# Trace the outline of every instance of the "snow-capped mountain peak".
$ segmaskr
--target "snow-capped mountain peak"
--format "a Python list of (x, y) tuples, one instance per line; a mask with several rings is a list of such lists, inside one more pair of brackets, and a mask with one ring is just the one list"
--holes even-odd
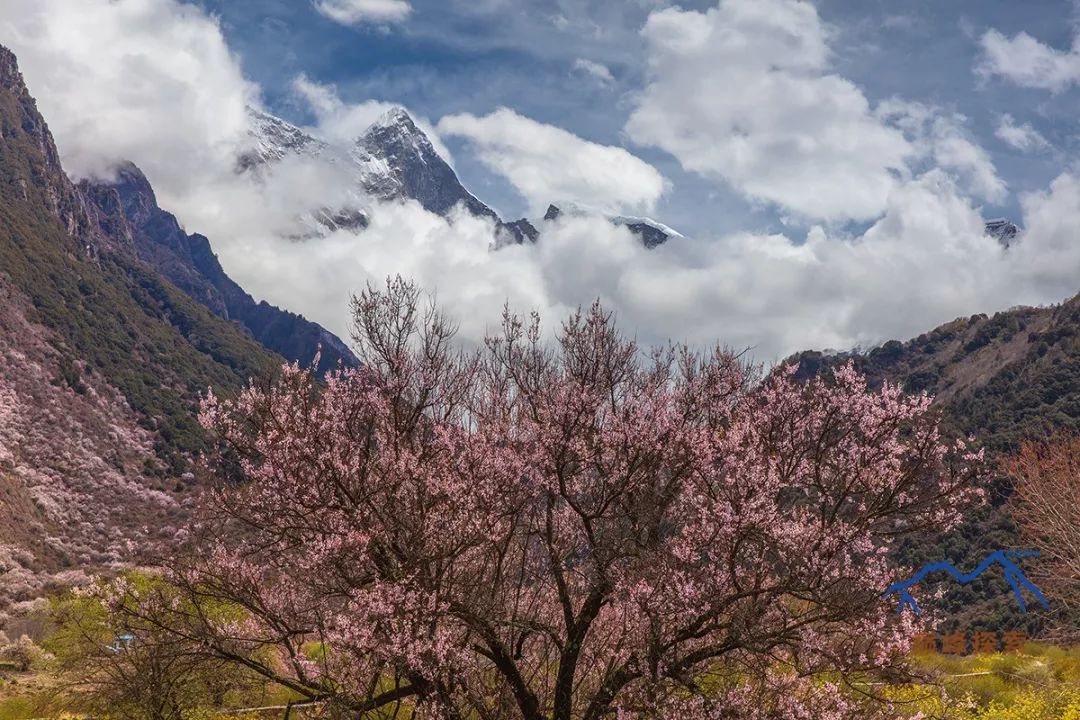
[(239, 171), (246, 171), (263, 164), (271, 164), (292, 156), (300, 156), (315, 157), (323, 155), (329, 148), (329, 143), (314, 137), (298, 127), (288, 122), (250, 105), (247, 109), (250, 121), (250, 138), (252, 143), (248, 150), (241, 154), (238, 165)]
[(402, 127), (406, 128), (417, 129), (412, 118), (404, 108), (399, 106), (395, 106), (387, 111), (377, 120), (371, 125), (369, 129), (384, 127)]
[[(417, 201), (426, 211), (445, 216), (459, 206), (475, 216), (492, 219), (502, 244), (535, 242), (540, 234), (537, 224), (524, 219), (507, 223), (463, 186), (453, 169), (424, 131), (404, 108), (396, 105), (385, 112), (351, 143), (334, 142), (258, 109), (250, 108), (252, 143), (250, 149), (240, 157), (238, 172), (261, 172), (292, 156), (325, 162), (345, 170), (353, 178), (348, 207), (314, 207), (302, 224), (307, 228), (301, 236), (315, 236), (338, 230), (364, 228), (373, 202)], [(650, 249), (680, 235), (669, 227), (651, 219), (625, 216), (607, 216), (611, 223), (627, 227)], [(559, 203), (571, 215), (587, 212), (570, 203)], [(561, 210), (553, 205), (544, 220), (553, 219)]]
[(404, 108), (394, 107), (385, 113), (351, 143), (342, 143), (323, 138), (258, 109), (249, 108), (252, 141), (250, 148), (241, 155), (237, 166), (239, 172), (261, 172), (292, 156), (323, 161), (346, 170), (353, 178), (351, 194), (353, 199), (347, 208), (312, 208), (309, 226), (314, 234), (346, 228), (364, 227), (366, 215), (373, 201), (415, 200), (428, 211), (444, 215), (460, 203), (474, 215), (498, 220), (497, 214), (465, 189), (450, 166), (423, 131)]
[(614, 225), (625, 227), (642, 241), (646, 248), (652, 249), (666, 242), (672, 238), (684, 238), (683, 234), (662, 223), (647, 217), (622, 215), (612, 215), (592, 210), (574, 203), (565, 201), (558, 204), (550, 204), (542, 221), (547, 222), (554, 221), (564, 216), (601, 216)]
[(395, 107), (386, 112), (357, 139), (350, 153), (353, 160), (361, 171), (362, 183), (368, 192), (375, 197), (387, 200), (408, 198), (417, 200), (428, 211), (444, 215), (460, 203), (472, 214), (498, 220), (496, 213), (470, 193), (461, 183), (453, 169), (439, 153), (427, 135), (403, 108)]

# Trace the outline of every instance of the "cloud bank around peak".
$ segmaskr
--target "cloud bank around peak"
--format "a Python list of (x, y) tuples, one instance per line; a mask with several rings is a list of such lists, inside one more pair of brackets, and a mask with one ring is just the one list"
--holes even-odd
[(413, 202), (388, 204), (375, 209), (371, 226), (359, 234), (339, 232), (313, 244), (267, 243), (264, 238), (244, 239), (243, 227), (223, 259), (243, 258), (246, 268), (263, 278), (291, 272), (294, 308), (340, 332), (348, 326), (345, 308), (332, 300), (347, 291), (400, 272), (434, 293), (451, 316), (461, 322), (462, 338), (475, 343), (496, 326), (504, 301), (521, 313), (535, 308), (553, 325), (571, 309), (598, 299), (617, 312), (622, 327), (648, 345), (671, 338), (702, 346), (718, 341), (738, 349), (749, 349), (756, 360), (773, 361), (799, 350), (871, 346), (886, 339), (911, 337), (960, 316), (1058, 300), (1073, 292), (1080, 254), (1071, 241), (1071, 222), (1080, 222), (1080, 179), (1064, 174), (1045, 192), (1026, 197), (1025, 235), (1008, 250), (984, 233), (982, 216), (950, 175), (934, 169), (891, 193), (885, 214), (864, 233), (853, 237), (815, 226), (806, 236), (744, 232), (704, 239), (680, 238), (648, 251), (632, 233), (597, 216), (566, 216), (543, 225), (538, 243), (511, 246), (492, 252), (492, 223), (460, 213), (447, 218), (428, 213)]

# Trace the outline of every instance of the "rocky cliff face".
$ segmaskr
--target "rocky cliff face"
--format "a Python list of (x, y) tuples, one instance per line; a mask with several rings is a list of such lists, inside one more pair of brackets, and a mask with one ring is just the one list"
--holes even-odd
[(499, 221), (497, 214), (474, 196), (461, 184), (455, 172), (438, 153), (428, 138), (404, 109), (397, 108), (388, 112), (357, 139), (351, 155), (356, 165), (362, 169), (360, 176), (366, 190), (373, 196), (384, 200), (413, 199), (430, 212), (444, 215), (460, 204), (473, 215)]
[(117, 170), (115, 181), (110, 183), (84, 183), (80, 186), (111, 226), (125, 229), (130, 237), (130, 245), (138, 258), (160, 273), (178, 288), (222, 319), (235, 322), (266, 348), (290, 361), (309, 364), (321, 348), (319, 371), (323, 372), (339, 366), (355, 367), (358, 360), (341, 340), (318, 324), (264, 302), (258, 302), (225, 273), (206, 236), (186, 233), (173, 215), (159, 208), (153, 189), (144, 174), (135, 165), (127, 164)]
[(7, 48), (0, 46), (0, 139), (8, 149), (9, 156), (0, 177), (0, 196), (6, 202), (24, 204), (27, 208), (47, 210), (64, 228), (70, 237), (88, 243), (88, 251), (107, 243), (106, 236), (97, 225), (95, 213), (64, 173), (52, 135), (37, 109), (36, 104), (26, 87), (15, 57)]

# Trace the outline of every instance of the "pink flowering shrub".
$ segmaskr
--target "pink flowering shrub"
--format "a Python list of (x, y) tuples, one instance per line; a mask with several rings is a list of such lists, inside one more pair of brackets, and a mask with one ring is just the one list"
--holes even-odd
[(0, 628), (27, 602), (68, 583), (85, 580), (85, 576), (72, 572), (73, 568), (92, 570), (137, 559), (136, 547), (147, 552), (164, 539), (155, 529), (178, 506), (173, 497), (151, 487), (143, 471), (145, 461), (153, 456), (153, 435), (138, 426), (137, 418), (120, 393), (89, 368), (83, 372), (84, 392), (79, 394), (58, 379), (63, 364), (73, 362), (51, 331), (27, 319), (29, 304), (0, 277)]
[(453, 350), (452, 329), (437, 312), (420, 306), (417, 290), (398, 281), (385, 292), (368, 291), (354, 302), (364, 369), (333, 374), (322, 384), (308, 371), (292, 365), (275, 384), (251, 387), (234, 400), (207, 399), (201, 420), (222, 438), (224, 464), (245, 478), (216, 492), (173, 579), (196, 606), (238, 608), (235, 613), (199, 613), (139, 600), (132, 612), (173, 627), (214, 657), (235, 659), (311, 698), (324, 698), (351, 714), (406, 707), (432, 718), (596, 718), (619, 717), (846, 718), (889, 712), (842, 689), (880, 676), (900, 677), (914, 621), (879, 596), (896, 574), (888, 559), (892, 541), (905, 533), (953, 524), (973, 498), (978, 457), (961, 444), (944, 444), (926, 396), (906, 397), (893, 385), (872, 393), (850, 366), (830, 380), (799, 384), (785, 368), (756, 380), (732, 354), (671, 347), (645, 353), (621, 334), (600, 306), (570, 316), (552, 344), (543, 342), (539, 324), (507, 316), (501, 332), (474, 354)]

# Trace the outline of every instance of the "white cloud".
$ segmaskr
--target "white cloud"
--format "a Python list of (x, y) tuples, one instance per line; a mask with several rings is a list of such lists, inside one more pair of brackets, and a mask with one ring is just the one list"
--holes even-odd
[(717, 7), (701, 12), (671, 8), (651, 13), (643, 31), (648, 53), (648, 82), (625, 129), (638, 144), (660, 147), (675, 156), (687, 170), (726, 182), (750, 199), (775, 203), (807, 217), (829, 220), (871, 219), (880, 215), (914, 151), (901, 132), (876, 119), (863, 92), (848, 80), (829, 72), (828, 32), (811, 3), (791, 0), (721, 0)]
[[(355, 103), (347, 103), (341, 100), (334, 86), (317, 83), (300, 74), (293, 82), (293, 91), (305, 101), (316, 115), (318, 125), (314, 130), (317, 135), (332, 142), (349, 143), (358, 137), (389, 110), (402, 106), (397, 104), (372, 100)], [(434, 125), (426, 118), (406, 108), (416, 124), (428, 137), (435, 149), (449, 164), (453, 165), (452, 155), (441, 139)]]
[(996, 30), (989, 30), (981, 38), (983, 56), (976, 68), (977, 72), (985, 77), (1000, 76), (1020, 86), (1048, 90), (1054, 93), (1059, 93), (1080, 82), (1080, 38), (1075, 39), (1072, 47), (1065, 51), (1048, 46), (1023, 31), (1010, 39)]
[(1050, 147), (1049, 141), (1029, 123), (1025, 123), (1018, 125), (1012, 116), (1006, 113), (1001, 116), (995, 134), (998, 139), (1017, 150), (1024, 152), (1042, 150)]
[[(1025, 235), (1007, 251), (986, 235), (977, 209), (946, 173), (935, 169), (890, 193), (885, 214), (864, 233), (854, 237), (815, 228), (805, 237), (744, 232), (704, 239), (677, 239), (650, 252), (628, 231), (596, 217), (568, 217), (544, 225), (540, 242), (490, 251), (495, 231), (490, 222), (462, 214), (446, 218), (423, 211), (415, 202), (374, 206), (371, 226), (358, 234), (339, 232), (315, 242), (297, 243), (282, 238), (293, 205), (297, 191), (316, 196), (334, 180), (287, 169), (267, 187), (239, 186), (190, 203), (204, 209), (198, 228), (209, 233), (226, 267), (247, 289), (345, 333), (348, 328), (346, 298), (364, 285), (401, 272), (433, 292), (461, 326), (464, 340), (477, 341), (496, 324), (504, 300), (521, 313), (535, 308), (554, 323), (570, 309), (599, 297), (618, 313), (624, 328), (649, 344), (671, 337), (702, 345), (719, 341), (738, 348), (752, 347), (754, 358), (773, 361), (799, 349), (868, 346), (889, 338), (908, 338), (959, 316), (1007, 308), (1016, 304), (1058, 301), (1075, 291), (1075, 278), (1080, 271), (1080, 252), (1071, 241), (1080, 219), (1080, 180), (1064, 175), (1045, 193), (1025, 197)], [(205, 212), (208, 203), (228, 212)]]
[[(1045, 265), (1053, 277), (1031, 276), (994, 240), (985, 236), (979, 213), (945, 173), (935, 170), (891, 193), (885, 215), (861, 236), (849, 237), (814, 228), (806, 238), (740, 233), (703, 240), (681, 239), (649, 251), (625, 229), (614, 227), (597, 217), (567, 217), (545, 225), (539, 242), (490, 251), (493, 229), (488, 222), (461, 215), (447, 219), (423, 211), (414, 202), (376, 207), (372, 226), (360, 234), (336, 233), (317, 248), (286, 242), (269, 246), (261, 239), (246, 241), (243, 226), (222, 258), (259, 278), (289, 276), (290, 284), (279, 283), (278, 300), (291, 299), (295, 308), (341, 332), (348, 325), (342, 297), (367, 281), (380, 282), (388, 274), (401, 273), (433, 291), (450, 314), (462, 323), (462, 337), (475, 342), (496, 325), (504, 299), (519, 313), (536, 308), (552, 323), (572, 308), (599, 298), (618, 313), (622, 327), (645, 343), (661, 342), (670, 337), (702, 345), (719, 341), (738, 348), (753, 347), (753, 357), (769, 361), (806, 348), (846, 348), (915, 335), (958, 316), (1058, 298), (1043, 289), (1072, 282), (1080, 265), (1080, 256), (1060, 256)], [(1053, 195), (1056, 210), (1069, 198), (1064, 186)], [(1033, 197), (1032, 206), (1051, 216)]]
[(938, 166), (955, 172), (965, 184), (966, 188), (972, 195), (994, 203), (1003, 203), (1008, 194), (1006, 183), (1000, 178), (988, 153), (965, 133), (957, 123), (940, 118), (934, 122), (933, 134), (933, 156)]
[(365, 23), (388, 23), (405, 21), (413, 10), (410, 3), (405, 0), (315, 0), (314, 7), (321, 14), (338, 23), (345, 25), (357, 25)]
[(1016, 282), (1020, 289), (1019, 302), (1036, 302), (1059, 301), (1077, 294), (1077, 278), (1080, 274), (1080, 245), (1076, 241), (1076, 232), (1080, 224), (1080, 178), (1072, 172), (1066, 172), (1057, 177), (1046, 190), (1027, 194), (1021, 198), (1024, 215), (1025, 232), (1015, 247), (1015, 256), (1009, 259), (1015, 263)]
[(879, 104), (876, 114), (903, 131), (915, 151), (908, 164), (921, 170), (935, 167), (947, 171), (957, 179), (967, 193), (991, 202), (1000, 203), (1007, 197), (1007, 185), (1000, 177), (988, 152), (975, 141), (967, 127), (968, 120), (964, 115), (944, 113), (937, 108), (919, 103), (892, 99)]
[(25, 76), (57, 140), (67, 171), (77, 177), (107, 173), (118, 159), (134, 159), (169, 194), (179, 195), (233, 158), (236, 146), (246, 140), (247, 125), (246, 104), (258, 101), (258, 89), (243, 78), (238, 61), (229, 50), (216, 21), (196, 7), (169, 0), (0, 0), (0, 40), (16, 53)]
[(579, 58), (574, 61), (573, 67), (574, 71), (584, 74), (603, 85), (607, 85), (613, 83), (615, 79), (610, 69), (604, 64), (582, 58)]
[(462, 114), (444, 117), (437, 126), (440, 132), (467, 138), (485, 165), (508, 180), (528, 202), (532, 212), (542, 211), (549, 203), (569, 200), (583, 206), (607, 212), (651, 211), (668, 187), (667, 181), (655, 168), (622, 148), (593, 143), (555, 126), (540, 123), (506, 108), (502, 108), (484, 117)]

